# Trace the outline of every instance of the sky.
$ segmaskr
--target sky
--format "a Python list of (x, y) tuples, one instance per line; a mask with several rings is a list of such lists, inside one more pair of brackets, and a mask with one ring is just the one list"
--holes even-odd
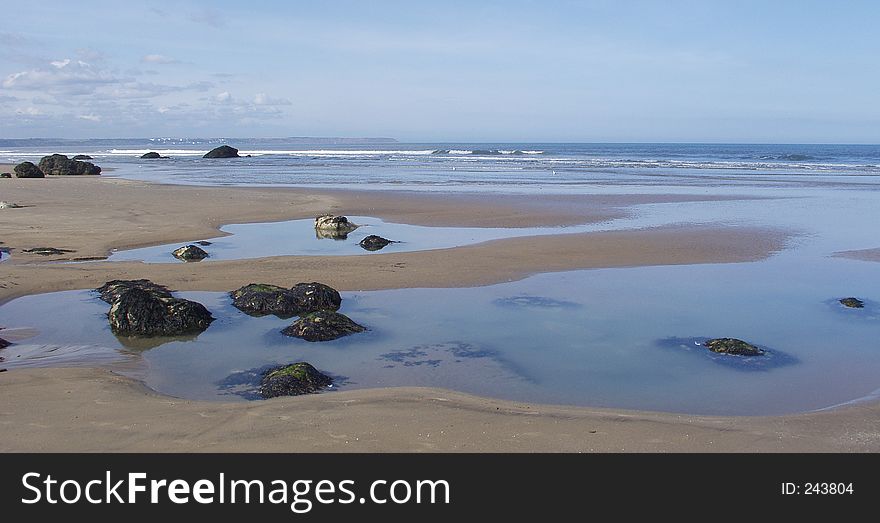
[(245, 137), (325, 136), (390, 137), (409, 142), (663, 142), (880, 143), (880, 2), (866, 1), (492, 1), (186, 1), (80, 1), (19, 2), (5, 7), (0, 25), (0, 138)]

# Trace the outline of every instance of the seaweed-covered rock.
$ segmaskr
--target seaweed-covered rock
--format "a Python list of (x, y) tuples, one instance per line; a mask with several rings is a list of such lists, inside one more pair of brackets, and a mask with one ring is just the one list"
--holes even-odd
[(326, 285), (316, 282), (309, 283), (298, 283), (289, 289), (273, 285), (252, 283), (244, 286), (230, 293), (235, 307), (250, 315), (260, 316), (272, 314), (282, 318), (288, 318), (294, 316), (322, 310), (338, 310), (341, 304), (341, 297), (336, 290)]
[(39, 167), (31, 162), (26, 161), (19, 164), (14, 167), (15, 176), (18, 178), (43, 178), (46, 176)]
[(92, 160), (93, 158), (88, 155), (80, 154), (72, 157), (73, 160)]
[(28, 249), (21, 249), (23, 253), (35, 254), (43, 256), (53, 256), (76, 252), (75, 250), (63, 249), (56, 248), (52, 247), (35, 247)]
[(380, 250), (389, 244), (394, 242), (385, 238), (375, 235), (369, 235), (361, 240), (359, 244), (362, 248), (368, 251), (376, 251)]
[(38, 164), (39, 169), (46, 175), (99, 175), (101, 172), (101, 168), (89, 162), (69, 159), (66, 155), (54, 154), (52, 155), (43, 157)]
[(186, 261), (199, 261), (209, 256), (207, 252), (195, 245), (188, 245), (172, 251), (172, 255), (179, 259)]
[(303, 339), (310, 342), (329, 341), (355, 333), (364, 332), (366, 328), (356, 323), (346, 316), (337, 312), (329, 311), (317, 311), (303, 316), (289, 326), (282, 330), (282, 334)]
[(111, 328), (115, 334), (123, 336), (172, 336), (204, 332), (214, 319), (208, 310), (199, 303), (179, 298), (158, 296), (154, 293), (138, 288), (132, 288), (122, 294), (112, 303), (108, 316)]
[(164, 158), (157, 152), (152, 151), (144, 154), (139, 158), (143, 159), (157, 159)]
[(166, 287), (162, 285), (154, 283), (147, 279), (139, 279), (137, 280), (111, 280), (100, 287), (96, 289), (102, 300), (108, 303), (112, 303), (116, 301), (125, 293), (133, 289), (139, 289), (150, 293), (158, 297), (165, 298), (172, 298), (171, 291)]
[(213, 149), (204, 155), (203, 158), (239, 158), (238, 149), (231, 147), (227, 145), (223, 145)]
[(333, 237), (333, 235), (346, 235), (359, 227), (358, 225), (350, 221), (344, 216), (337, 216), (330, 214), (319, 215), (315, 219), (315, 227), (317, 231), (331, 235), (328, 237)]
[(702, 344), (712, 352), (744, 356), (760, 356), (765, 354), (764, 350), (757, 347), (742, 340), (731, 338), (718, 338), (708, 340)]
[(8, 172), (2, 172), (4, 173), (0, 173), (0, 178), (12, 178), (12, 174)]
[(262, 376), (260, 384), (260, 395), (264, 398), (270, 398), (282, 396), (293, 396), (318, 392), (332, 384), (332, 379), (318, 371), (311, 364), (304, 362), (300, 362), (268, 369)]
[(851, 308), (864, 308), (864, 302), (858, 298), (852, 297), (848, 297), (839, 300), (839, 302), (846, 307)]

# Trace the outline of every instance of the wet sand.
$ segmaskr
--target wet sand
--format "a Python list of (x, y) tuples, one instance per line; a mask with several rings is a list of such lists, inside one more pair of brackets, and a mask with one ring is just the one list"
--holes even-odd
[(835, 253), (833, 256), (864, 261), (876, 262), (880, 262), (880, 248), (874, 248), (870, 249), (843, 251)]
[[(229, 290), (253, 281), (282, 284), (319, 280), (343, 290), (482, 285), (522, 278), (533, 273), (590, 268), (674, 264), (739, 262), (762, 259), (785, 247), (786, 231), (726, 226), (694, 226), (507, 239), (453, 249), (351, 257), (284, 257), (198, 264), (89, 263), (75, 264), (46, 263), (61, 258), (103, 256), (111, 249), (172, 242), (216, 235), (221, 224), (305, 218), (328, 211), (423, 225), (519, 227), (587, 223), (625, 215), (628, 206), (642, 203), (705, 200), (713, 197), (661, 195), (533, 197), (482, 195), (453, 196), (402, 193), (162, 186), (109, 178), (51, 178), (43, 180), (0, 180), (0, 199), (30, 207), (1, 210), (0, 238), (15, 256), (0, 265), (0, 302), (33, 293), (94, 287), (113, 278), (149, 278), (179, 290)], [(184, 401), (152, 393), (134, 381), (96, 369), (24, 369), (0, 373), (0, 392), (5, 400), (0, 412), (0, 449), (8, 451), (112, 450), (121, 451), (345, 451), (856, 451), (880, 449), (876, 403), (814, 414), (766, 418), (719, 418), (519, 404), (433, 389), (373, 389), (241, 404)], [(19, 253), (19, 249), (39, 246), (75, 249), (77, 253), (47, 258)]]

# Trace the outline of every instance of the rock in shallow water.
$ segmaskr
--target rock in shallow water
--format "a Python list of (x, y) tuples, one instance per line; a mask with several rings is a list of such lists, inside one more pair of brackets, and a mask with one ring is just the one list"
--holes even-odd
[(375, 235), (369, 235), (360, 241), (359, 244), (362, 248), (368, 251), (376, 251), (380, 250), (389, 244), (395, 242), (379, 236)]
[(139, 158), (143, 159), (157, 159), (164, 158), (157, 152), (152, 151), (144, 154)]
[(318, 311), (303, 316), (289, 326), (282, 330), (282, 334), (303, 339), (310, 342), (329, 341), (352, 334), (366, 331), (366, 328), (356, 323), (343, 314), (331, 311)]
[(143, 290), (161, 298), (172, 298), (171, 291), (166, 287), (162, 285), (154, 283), (146, 279), (139, 279), (137, 280), (114, 280), (107, 282), (95, 290), (100, 294), (100, 298), (107, 303), (112, 303), (117, 300), (125, 293), (133, 289), (138, 289)]
[(711, 339), (703, 343), (703, 346), (716, 353), (720, 353), (744, 356), (760, 356), (766, 353), (764, 350), (757, 347), (742, 340), (731, 338), (718, 338)]
[(235, 307), (248, 314), (258, 316), (273, 314), (281, 318), (285, 318), (322, 310), (338, 310), (341, 304), (341, 297), (336, 290), (326, 285), (316, 282), (309, 283), (299, 283), (289, 289), (273, 285), (252, 283), (242, 287), (230, 293)]
[(172, 251), (172, 255), (179, 259), (186, 261), (199, 261), (209, 256), (207, 252), (195, 245), (188, 245)]
[(293, 364), (281, 366), (267, 370), (262, 377), (260, 385), (260, 395), (264, 398), (270, 398), (282, 396), (293, 396), (318, 392), (332, 384), (332, 379), (320, 372), (308, 363), (299, 362)]
[(348, 220), (348, 218), (344, 216), (338, 216), (330, 214), (323, 214), (325, 215), (320, 215), (315, 218), (315, 226), (316, 230), (328, 233), (346, 234), (352, 232), (360, 226)]
[(839, 302), (846, 307), (851, 308), (864, 308), (864, 302), (854, 297), (848, 297), (839, 300)]
[(213, 149), (204, 155), (203, 158), (239, 158), (238, 149), (231, 147), (227, 145), (223, 145)]
[(76, 252), (75, 250), (64, 249), (60, 249), (52, 247), (36, 247), (29, 249), (21, 249), (23, 253), (35, 254), (45, 256), (52, 256), (59, 255)]
[(82, 154), (78, 154), (80, 155), (76, 155), (71, 159), (76, 160), (91, 160), (93, 159), (91, 156)]
[[(0, 349), (7, 347), (12, 344), (11, 343), (6, 340), (2, 338), (0, 338)], [(2, 358), (0, 358), (0, 361), (2, 361)]]
[(163, 297), (139, 288), (132, 288), (120, 295), (112, 304), (108, 316), (111, 328), (115, 334), (123, 336), (173, 336), (185, 334), (199, 333), (205, 330), (214, 319), (206, 308), (197, 302), (171, 297)]

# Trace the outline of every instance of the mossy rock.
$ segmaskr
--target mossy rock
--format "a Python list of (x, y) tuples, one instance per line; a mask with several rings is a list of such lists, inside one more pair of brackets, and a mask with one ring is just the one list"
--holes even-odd
[(26, 161), (16, 165), (13, 169), (17, 178), (43, 178), (46, 176), (39, 167), (31, 162)]
[(95, 290), (100, 294), (100, 298), (104, 301), (111, 304), (119, 299), (122, 295), (130, 290), (135, 288), (146, 291), (160, 298), (172, 298), (171, 291), (166, 287), (162, 285), (154, 283), (147, 279), (138, 279), (136, 280), (111, 280)]
[(188, 300), (171, 297), (159, 296), (149, 291), (133, 287), (119, 296), (112, 304), (108, 316), (111, 329), (115, 335), (141, 337), (164, 336), (177, 336), (187, 334), (197, 334), (207, 329), (214, 319), (211, 314), (202, 304)]
[(281, 318), (288, 318), (321, 310), (338, 310), (341, 304), (341, 296), (336, 290), (326, 285), (316, 282), (309, 283), (298, 283), (289, 289), (274, 285), (258, 283), (252, 283), (244, 286), (230, 293), (235, 307), (248, 314), (256, 316), (275, 315)]
[(711, 339), (703, 343), (703, 346), (707, 348), (711, 351), (717, 353), (745, 356), (760, 356), (765, 354), (764, 350), (757, 347), (742, 340), (733, 338), (718, 338)]
[(864, 302), (858, 298), (852, 297), (848, 297), (838, 300), (841, 304), (848, 308), (864, 308)]
[(289, 326), (282, 330), (282, 334), (303, 339), (310, 342), (331, 341), (349, 335), (366, 331), (367, 329), (344, 315), (333, 311), (318, 311), (303, 316)]
[(289, 365), (285, 365), (269, 369), (262, 376), (260, 386), (260, 395), (264, 398), (270, 398), (282, 396), (293, 396), (318, 392), (332, 385), (332, 378), (320, 372), (307, 362), (298, 362)]

